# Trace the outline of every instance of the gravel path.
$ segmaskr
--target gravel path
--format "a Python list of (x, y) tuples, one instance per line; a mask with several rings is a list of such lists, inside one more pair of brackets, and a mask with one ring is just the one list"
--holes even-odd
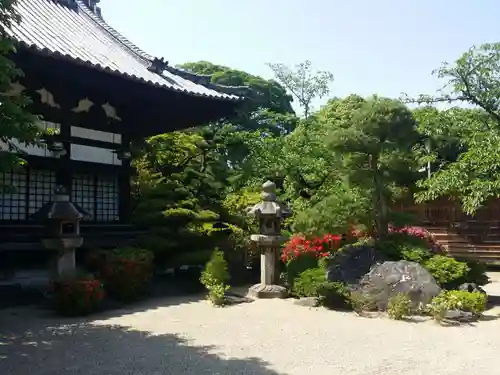
[[(191, 298), (158, 300), (127, 311), (123, 311), (91, 321), (55, 319), (41, 316), (42, 312), (26, 309), (0, 311), (0, 375), (78, 374), (93, 375), (157, 374), (166, 375), (334, 375), (338, 374), (373, 375), (429, 375), (492, 375), (500, 373), (500, 326), (499, 311), (489, 311), (485, 320), (471, 326), (441, 327), (430, 321), (416, 323), (400, 322), (383, 319), (360, 318), (350, 313), (335, 312), (298, 306), (289, 300), (264, 300), (223, 308), (214, 308), (204, 301)], [(500, 281), (487, 286), (490, 293), (500, 295)]]

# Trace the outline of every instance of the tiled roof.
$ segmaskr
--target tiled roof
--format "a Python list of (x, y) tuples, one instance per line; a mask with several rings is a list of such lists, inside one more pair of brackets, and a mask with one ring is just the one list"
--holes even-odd
[(88, 65), (101, 70), (141, 82), (171, 90), (187, 93), (191, 95), (233, 100), (237, 100), (241, 98), (231, 94), (217, 91), (214, 85), (206, 85), (198, 84), (188, 79), (186, 73), (171, 67), (158, 74), (148, 70), (154, 58), (136, 46), (111, 27), (98, 15), (93, 12), (81, 0), (66, 0), (73, 3), (74, 7), (62, 4), (57, 0), (18, 0), (16, 7), (22, 19), (20, 25), (14, 24), (9, 32), (13, 38), (24, 46), (56, 57), (69, 59), (77, 63)]

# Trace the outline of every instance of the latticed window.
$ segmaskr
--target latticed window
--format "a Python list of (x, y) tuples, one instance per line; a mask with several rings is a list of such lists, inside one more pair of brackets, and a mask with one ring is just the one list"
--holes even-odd
[(40, 209), (46, 202), (50, 201), (51, 197), (56, 185), (55, 173), (50, 171), (20, 169), (18, 170), (0, 173), (0, 220), (9, 221), (26, 221), (31, 219), (31, 215)]
[(119, 220), (119, 198), (118, 181), (116, 177), (100, 175), (82, 175), (73, 175), (72, 188), (72, 200), (91, 214), (91, 221), (106, 222)]
[(119, 219), (119, 200), (118, 183), (117, 178), (102, 176), (98, 176), (96, 183), (96, 221), (113, 221)]
[(95, 194), (94, 176), (90, 175), (73, 175), (72, 184), (72, 195), (71, 200), (77, 204), (85, 210), (93, 216), (86, 220), (94, 220)]
[(56, 186), (56, 177), (54, 172), (48, 171), (41, 171), (33, 170), (29, 172), (28, 180), (29, 184), (29, 214), (31, 215), (38, 211), (45, 203), (49, 202), (54, 191)]

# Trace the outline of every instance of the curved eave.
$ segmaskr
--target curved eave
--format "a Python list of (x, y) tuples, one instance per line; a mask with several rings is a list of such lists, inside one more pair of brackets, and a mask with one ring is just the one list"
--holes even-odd
[(178, 67), (168, 66), (167, 65), (166, 70), (173, 74), (181, 77), (197, 84), (203, 86), (208, 89), (244, 99), (248, 94), (252, 90), (247, 86), (230, 86), (217, 84), (212, 82), (212, 76), (200, 74), (188, 71)]
[(217, 100), (235, 102), (242, 102), (245, 98), (240, 96), (229, 94), (220, 94), (210, 95), (202, 93), (198, 93), (183, 89), (177, 88), (151, 81), (126, 73), (96, 64), (65, 54), (56, 51), (52, 51), (46, 48), (42, 49), (35, 45), (30, 45), (24, 42), (16, 40), (16, 43), (27, 50), (41, 55), (58, 59), (63, 60), (86, 67), (88, 67), (129, 80), (134, 82), (148, 85), (154, 87), (173, 92), (177, 92), (196, 97), (208, 98), (213, 100)]

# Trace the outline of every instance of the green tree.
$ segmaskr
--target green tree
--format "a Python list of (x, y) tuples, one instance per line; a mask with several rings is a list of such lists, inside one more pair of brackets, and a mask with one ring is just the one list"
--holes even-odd
[(372, 97), (360, 104), (358, 109), (351, 112), (344, 121), (338, 120), (332, 130), (328, 139), (329, 146), (332, 152), (342, 156), (341, 173), (345, 178), (345, 183), (363, 196), (370, 198), (374, 230), (377, 237), (384, 237), (388, 232), (388, 225), (391, 219), (391, 203), (408, 192), (416, 177), (415, 173), (418, 167), (416, 157), (413, 149), (419, 138), (411, 111), (399, 101), (385, 98)]
[(0, 94), (0, 128), (0, 141), (7, 146), (0, 154), (0, 171), (7, 170), (18, 164), (23, 162), (17, 146), (16, 141), (22, 144), (35, 144), (40, 129), (36, 125), (37, 118), (29, 113), (27, 109), (29, 102), (28, 98), (20, 94), (14, 94), (11, 85), (15, 79), (19, 77), (21, 73), (15, 66), (10, 57), (15, 51), (15, 45), (13, 40), (9, 36), (7, 30), (15, 23), (20, 22), (19, 16), (15, 10), (16, 0), (0, 0)]
[(282, 170), (275, 167), (283, 137), (293, 131), (299, 122), (291, 106), (292, 97), (287, 93), (286, 89), (276, 81), (269, 80), (227, 67), (201, 61), (181, 65), (181, 68), (203, 76), (212, 83), (235, 87), (244, 86), (249, 88), (249, 97), (236, 116), (227, 121), (218, 122), (210, 124), (203, 128), (204, 138), (209, 132), (221, 147), (217, 148), (228, 167), (230, 185), (227, 190), (234, 191), (248, 185), (260, 185), (263, 178), (277, 177), (279, 179), (281, 175), (276, 169)]
[(312, 101), (316, 98), (322, 98), (328, 94), (330, 89), (330, 85), (334, 78), (332, 73), (325, 71), (321, 71), (313, 72), (311, 61), (307, 60), (295, 66), (295, 70), (281, 63), (269, 63), (268, 65), (274, 73), (276, 78), (283, 86), (287, 88), (298, 101), (303, 110), (304, 117), (307, 119), (312, 109)]
[(473, 46), (452, 64), (445, 63), (436, 72), (437, 76), (446, 81), (445, 87), (438, 96), (433, 97), (423, 95), (413, 101), (421, 103), (452, 102), (460, 101), (475, 106), (475, 109), (455, 109), (446, 111), (445, 120), (434, 129), (427, 128), (432, 137), (439, 133), (456, 137), (461, 151), (455, 160), (442, 168), (429, 179), (421, 183), (422, 190), (416, 197), (418, 202), (435, 199), (441, 196), (450, 196), (459, 199), (465, 212), (472, 215), (491, 198), (500, 196), (500, 164), (499, 160), (500, 130), (500, 43)]
[[(181, 68), (194, 73), (205, 76), (209, 79), (211, 83), (233, 87), (245, 87), (249, 89), (246, 92), (247, 100), (241, 107), (237, 116), (231, 119), (231, 123), (233, 127), (233, 131), (260, 131), (269, 132), (277, 135), (291, 131), (295, 126), (295, 114), (291, 105), (292, 98), (278, 82), (273, 80), (269, 80), (238, 70), (204, 61), (186, 63), (179, 66)], [(220, 126), (220, 124), (214, 124), (215, 127)], [(227, 126), (227, 121), (222, 124)]]
[(235, 87), (244, 86), (250, 88), (251, 102), (250, 112), (261, 108), (284, 114), (294, 112), (291, 103), (292, 99), (285, 89), (277, 81), (269, 80), (242, 71), (204, 61), (192, 62), (181, 64), (180, 68), (184, 69), (197, 74), (210, 76), (211, 83)]
[(215, 245), (215, 235), (220, 229), (222, 202), (224, 195), (224, 187), (223, 182), (227, 167), (215, 151), (217, 145), (196, 133), (174, 132), (148, 138), (140, 156), (133, 162), (137, 172), (136, 181), (136, 205), (134, 215), (135, 220), (138, 225), (148, 230), (148, 234), (141, 241), (143, 246), (155, 252), (155, 258), (161, 263), (174, 261), (176, 257), (189, 252), (196, 252), (208, 258)]

